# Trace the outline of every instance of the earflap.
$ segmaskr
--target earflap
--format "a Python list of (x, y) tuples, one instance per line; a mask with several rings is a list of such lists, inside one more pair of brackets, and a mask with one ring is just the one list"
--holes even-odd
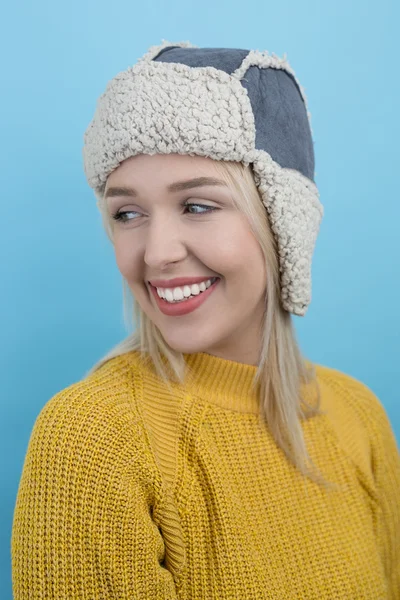
[(273, 160), (268, 153), (262, 150), (256, 150), (246, 157), (246, 163), (251, 162), (253, 169), (255, 181), (260, 193), (263, 204), (267, 210), (272, 231), (277, 239), (281, 277), (281, 302), (284, 309), (299, 316), (304, 316), (311, 301), (311, 272), (312, 258), (316, 241), (324, 211), (323, 206), (320, 202), (318, 189), (313, 182), (294, 169), (283, 168)]

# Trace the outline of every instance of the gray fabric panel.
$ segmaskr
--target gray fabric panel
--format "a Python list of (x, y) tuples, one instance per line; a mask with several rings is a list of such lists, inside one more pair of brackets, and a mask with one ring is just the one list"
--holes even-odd
[[(295, 169), (314, 182), (314, 149), (306, 109), (296, 82), (292, 76), (284, 70), (251, 66), (240, 82), (247, 90), (255, 118), (256, 134), (256, 149), (265, 150), (281, 167)], [(230, 74), (239, 67), (250, 50), (215, 48), (184, 48), (171, 46), (161, 50), (154, 60), (161, 62), (176, 62), (192, 67), (204, 67), (211, 66)]]
[(206, 67), (210, 66), (223, 71), (231, 75), (241, 64), (243, 60), (248, 54), (250, 50), (215, 48), (194, 48), (166, 47), (154, 59), (155, 61), (166, 62), (177, 62), (192, 67)]
[(315, 160), (313, 143), (306, 108), (296, 83), (292, 76), (285, 71), (272, 68), (260, 68), (256, 66), (251, 66), (241, 81), (242, 85), (247, 89), (253, 110), (256, 128), (256, 148), (264, 150), (282, 167), (296, 169), (314, 182), (314, 174)]

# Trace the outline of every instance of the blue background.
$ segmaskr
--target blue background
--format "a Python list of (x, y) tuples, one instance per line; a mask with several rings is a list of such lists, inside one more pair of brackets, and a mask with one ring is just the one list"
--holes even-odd
[(194, 2), (179, 0), (142, 2), (78, 0), (25, 2), (2, 5), (0, 125), (1, 213), (0, 255), (2, 340), (0, 349), (1, 455), (0, 559), (1, 599), (11, 599), (10, 537), (15, 499), (31, 430), (42, 407), (55, 393), (84, 376), (85, 372), (126, 334), (122, 311), (122, 287), (111, 245), (103, 231), (93, 192), (86, 183), (82, 163), (83, 134), (93, 116), (97, 99), (111, 78), (134, 63), (151, 45), (188, 40), (196, 46), (254, 48), (286, 56), (305, 90), (312, 118), (316, 159), (316, 180), (325, 212), (313, 260), (313, 299), (305, 318), (293, 317), (303, 351), (313, 361), (342, 370), (365, 382), (378, 396), (385, 407), (398, 440), (400, 436), (399, 385), (400, 328), (397, 303), (400, 271), (398, 159), (400, 87), (397, 74), (400, 56), (398, 39), (399, 2), (382, 0), (378, 3), (358, 0), (269, 2), (265, 0), (245, 2), (205, 0)]

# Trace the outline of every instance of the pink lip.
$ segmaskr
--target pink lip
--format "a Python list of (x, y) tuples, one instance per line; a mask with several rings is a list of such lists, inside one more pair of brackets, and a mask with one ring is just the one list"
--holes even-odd
[(159, 297), (156, 288), (152, 286), (150, 286), (151, 291), (161, 312), (168, 316), (182, 316), (195, 310), (203, 304), (212, 293), (221, 279), (217, 279), (210, 287), (196, 296), (188, 300), (171, 304)]

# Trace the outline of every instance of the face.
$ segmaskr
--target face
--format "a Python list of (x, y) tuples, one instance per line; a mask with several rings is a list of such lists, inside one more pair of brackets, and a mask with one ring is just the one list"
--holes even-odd
[[(224, 182), (212, 159), (204, 157), (172, 154), (164, 155), (137, 155), (124, 161), (108, 178), (105, 190), (107, 209), (113, 224), (115, 254), (118, 267), (140, 307), (157, 327), (165, 340), (174, 350), (189, 354), (201, 352), (238, 362), (255, 365), (259, 361), (266, 280), (264, 259), (261, 248), (253, 234), (245, 216), (235, 207), (232, 199), (235, 192)], [(185, 279), (199, 277), (205, 281), (216, 276), (220, 279), (207, 289), (180, 286), (185, 294), (190, 294), (195, 297), (172, 304), (158, 297), (157, 290), (148, 283), (154, 280), (169, 280), (181, 277)]]

